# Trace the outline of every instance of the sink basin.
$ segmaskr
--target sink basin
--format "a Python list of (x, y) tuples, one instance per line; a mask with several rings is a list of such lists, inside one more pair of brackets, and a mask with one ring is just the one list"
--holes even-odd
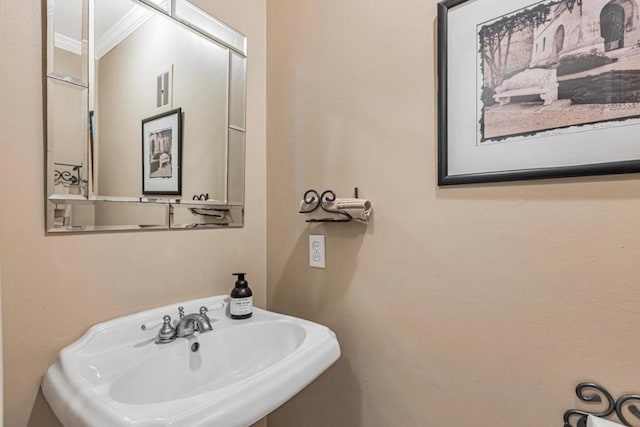
[[(94, 326), (77, 342), (62, 350), (59, 358), (47, 371), (42, 384), (44, 395), (58, 418), (66, 427), (95, 426), (134, 426), (138, 427), (185, 426), (246, 427), (256, 422), (288, 400), (333, 364), (341, 354), (335, 334), (326, 327), (304, 320), (254, 308), (254, 317), (244, 320), (231, 320), (225, 314), (223, 296), (180, 303), (124, 317)], [(184, 306), (187, 313), (197, 312), (200, 306), (220, 308), (209, 312), (214, 330), (160, 345), (153, 342), (158, 329), (141, 331), (141, 324), (160, 319), (166, 314), (177, 317), (178, 305)]]

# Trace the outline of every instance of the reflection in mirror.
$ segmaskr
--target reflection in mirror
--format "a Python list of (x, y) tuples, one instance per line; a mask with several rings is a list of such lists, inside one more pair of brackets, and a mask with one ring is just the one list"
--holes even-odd
[(87, 88), (63, 81), (54, 79), (48, 79), (47, 84), (48, 98), (47, 96), (48, 118), (47, 122), (49, 175), (48, 190), (49, 194), (63, 195), (61, 194), (82, 195), (86, 197), (88, 188), (87, 147), (86, 141), (88, 120), (86, 107), (88, 100), (88, 92)]
[(141, 0), (145, 3), (155, 8), (164, 13), (171, 14), (170, 11), (171, 4), (170, 0)]
[[(229, 180), (231, 183), (244, 182), (245, 168), (244, 162), (245, 156), (245, 133), (236, 129), (229, 129), (229, 164), (235, 165), (235, 167), (229, 170)], [(244, 185), (230, 185), (228, 195), (228, 203), (234, 205), (243, 205), (244, 199)]]
[[(198, 195), (208, 194), (208, 201), (199, 202), (238, 213), (234, 218), (221, 220), (180, 208), (190, 214), (174, 224), (204, 224), (224, 226), (243, 226), (244, 185), (246, 66), (246, 37), (185, 1), (151, 0), (48, 0), (47, 39), (48, 59), (47, 124), (48, 227), (57, 231), (97, 230), (134, 229), (159, 224), (157, 214), (151, 209), (135, 210), (145, 203), (186, 203)], [(162, 217), (167, 228), (172, 222), (172, 213)], [(62, 210), (65, 201), (76, 204)], [(118, 202), (128, 202), (126, 210)]]
[[(166, 180), (177, 182), (176, 174), (182, 173), (182, 196), (189, 199), (196, 194), (208, 193), (212, 199), (223, 202), (227, 201), (227, 118), (229, 70), (229, 51), (182, 26), (178, 25), (169, 18), (127, 0), (96, 0), (96, 86), (95, 98), (98, 192), (101, 196), (137, 197), (157, 192), (172, 195), (179, 193), (177, 187), (165, 185)], [(177, 127), (165, 121), (144, 128), (141, 141), (141, 122), (178, 108), (182, 110), (183, 128), (181, 150)], [(113, 22), (127, 22), (125, 34), (108, 35), (120, 31)], [(107, 35), (98, 33), (98, 28), (109, 28)], [(144, 180), (152, 190), (142, 192)], [(116, 45), (108, 42), (115, 37), (119, 41)], [(122, 15), (113, 15), (114, 8)]]
[(225, 205), (215, 206), (204, 204), (199, 204), (189, 203), (189, 204), (172, 205), (171, 222), (171, 228), (191, 229), (217, 227), (237, 227), (243, 216), (243, 208), (239, 206), (233, 206)]
[[(168, 229), (168, 223), (170, 204), (136, 204), (129, 202), (113, 202), (67, 201), (63, 203), (52, 203), (51, 220), (56, 225), (48, 231), (55, 232), (70, 232), (119, 230), (123, 228), (143, 230), (157, 230)], [(106, 207), (109, 211), (110, 215), (96, 215)], [(138, 225), (132, 227), (134, 223)]]
[(88, 0), (47, 0), (47, 72), (49, 76), (54, 76), (60, 79), (86, 86), (88, 85)]

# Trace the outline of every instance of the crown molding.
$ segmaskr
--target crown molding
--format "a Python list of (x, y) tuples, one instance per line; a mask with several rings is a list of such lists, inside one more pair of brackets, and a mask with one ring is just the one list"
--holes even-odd
[(82, 42), (73, 38), (64, 35), (59, 33), (54, 33), (54, 44), (56, 48), (59, 48), (75, 54), (80, 55), (83, 53), (83, 47)]
[(121, 42), (151, 18), (155, 16), (155, 12), (142, 7), (135, 7), (126, 14), (98, 39), (95, 44), (96, 59), (100, 59)]

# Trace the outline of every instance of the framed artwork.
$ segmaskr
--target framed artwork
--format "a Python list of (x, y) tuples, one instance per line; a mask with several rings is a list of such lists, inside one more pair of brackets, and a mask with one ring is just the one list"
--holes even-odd
[(438, 4), (438, 183), (444, 185), (640, 172), (640, 0), (446, 0)]
[(181, 195), (181, 187), (182, 119), (182, 112), (180, 108), (142, 120), (142, 194), (147, 195)]

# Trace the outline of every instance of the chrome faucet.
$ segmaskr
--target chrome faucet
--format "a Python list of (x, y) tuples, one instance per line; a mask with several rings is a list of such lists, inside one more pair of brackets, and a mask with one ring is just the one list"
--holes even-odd
[(171, 324), (171, 317), (167, 315), (163, 318), (164, 323), (157, 335), (155, 341), (158, 344), (163, 344), (172, 342), (177, 338), (181, 338), (191, 336), (197, 331), (201, 333), (212, 331), (211, 322), (207, 314), (208, 309), (204, 306), (200, 308), (200, 313), (193, 313), (185, 316), (183, 307), (179, 307), (180, 319), (175, 327), (175, 329)]
[(209, 317), (207, 315), (207, 307), (201, 307), (200, 314), (193, 313), (182, 317), (176, 326), (176, 336), (179, 338), (191, 335), (196, 331), (203, 332), (207, 332), (212, 330), (212, 328)]

